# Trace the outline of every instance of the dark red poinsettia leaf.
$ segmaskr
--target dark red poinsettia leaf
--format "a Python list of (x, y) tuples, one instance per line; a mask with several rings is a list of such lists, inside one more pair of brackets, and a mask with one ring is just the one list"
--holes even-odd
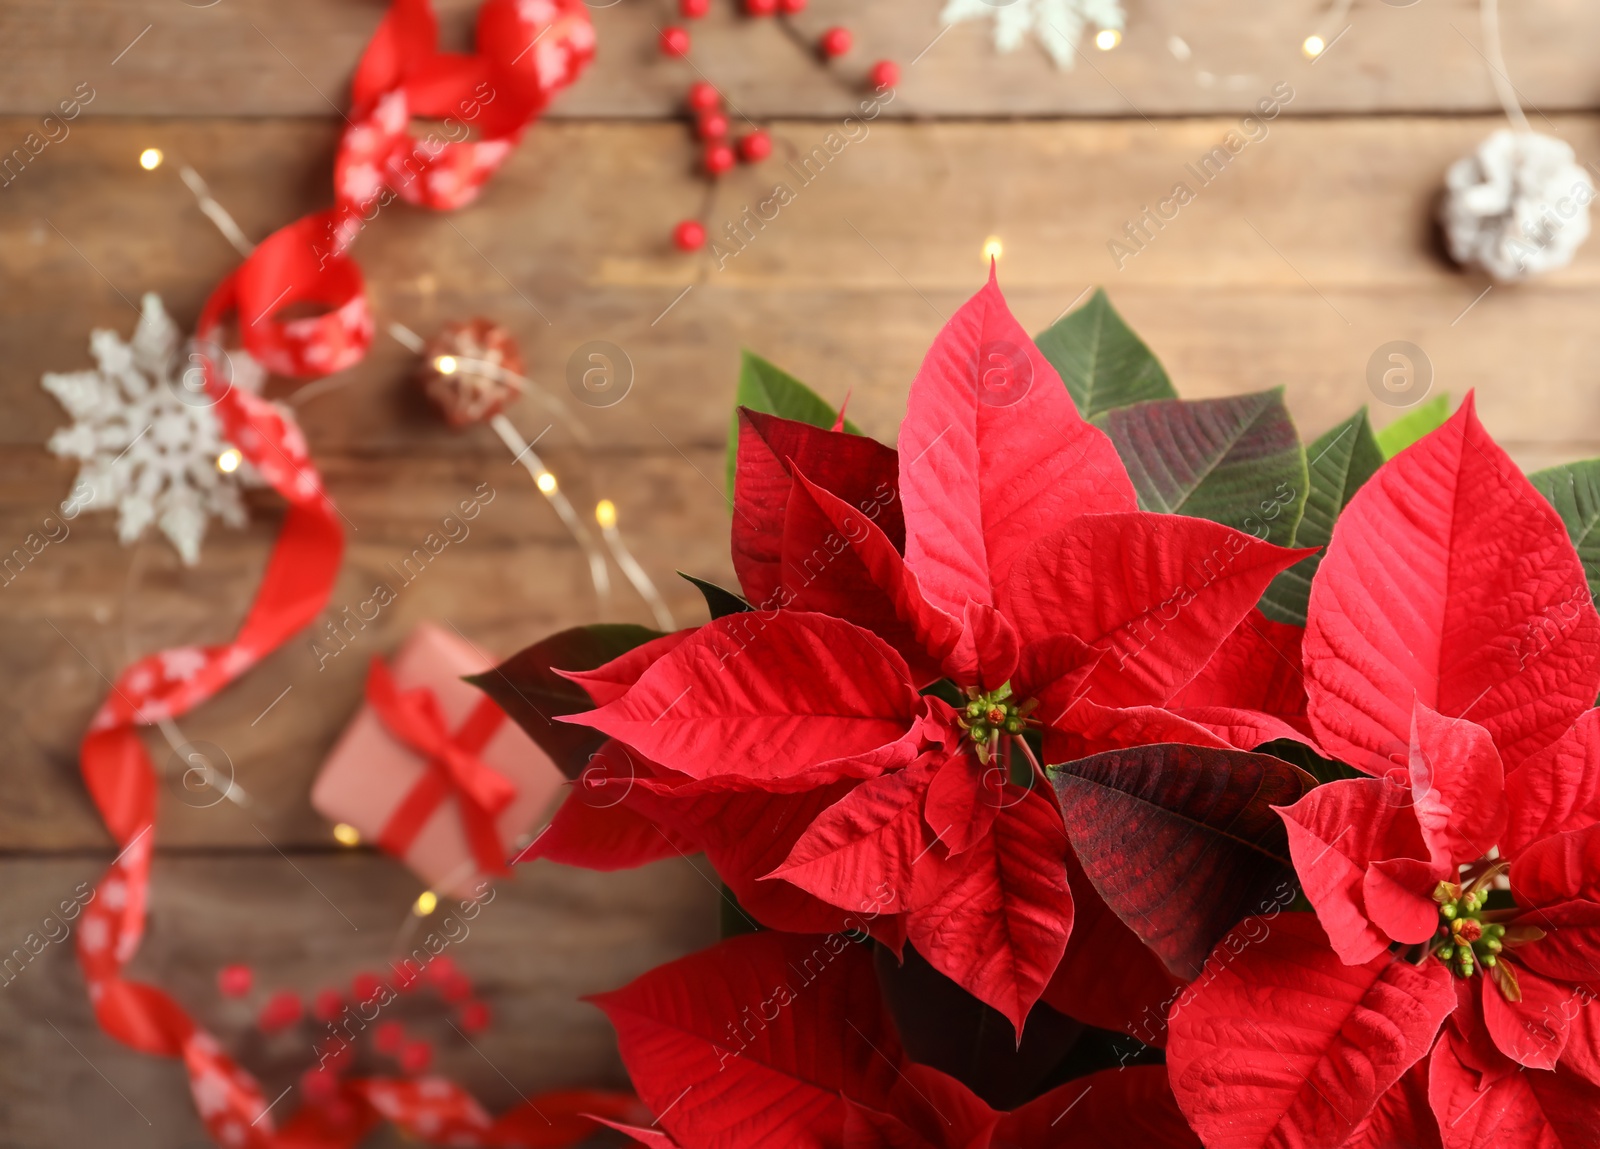
[(1166, 744), (1112, 751), (1051, 768), (1051, 773), (1066, 829), (1083, 870), (1107, 904), (1180, 978), (1195, 978), (1215, 944), (1242, 918), (1282, 903), (1282, 891), (1293, 887), (1293, 873), (1284, 826), (1271, 807), (1296, 802), (1315, 785), (1310, 776), (1277, 758), (1240, 751)]
[(1067, 870), (1075, 908), (1074, 929), (1061, 962), (1041, 999), (1055, 1010), (1093, 1026), (1129, 1035), (1148, 1046), (1165, 1047), (1168, 1008), (1183, 983), (1169, 972), (1159, 957), (1108, 907), (1084, 873), (1074, 853), (1068, 852)]
[(1381, 1097), (1371, 1112), (1366, 1115), (1339, 1149), (1442, 1149), (1438, 1125), (1428, 1100), (1428, 1062), (1424, 1059), (1415, 1065)]
[(1002, 1118), (990, 1143), (990, 1149), (1041, 1149), (1056, 1145), (1088, 1149), (1199, 1149), (1201, 1142), (1184, 1119), (1171, 1090), (1165, 1066), (1134, 1066), (1104, 1070), (1067, 1083)]
[(663, 635), (631, 650), (592, 670), (579, 670), (556, 668), (562, 677), (579, 685), (590, 698), (594, 706), (605, 705), (624, 695), (655, 662), (693, 635), (694, 629), (690, 628)]
[(781, 573), (786, 605), (792, 609), (822, 613), (850, 621), (879, 635), (906, 659), (918, 684), (940, 677), (939, 664), (960, 637), (960, 622), (925, 602), (915, 577), (880, 526), (868, 515), (812, 483), (798, 471), (790, 493), (781, 551)]
[(1529, 758), (1521, 767), (1507, 775), (1506, 796), (1509, 815), (1505, 839), (1506, 854), (1513, 857), (1537, 840), (1558, 833), (1583, 829), (1600, 821), (1600, 710), (1589, 710), (1554, 744)]
[(1302, 663), (1304, 628), (1270, 619), (1254, 606), (1195, 677), (1171, 698), (1170, 705), (1178, 709), (1215, 707), (1256, 711), (1275, 717), (1300, 732), (1309, 733)]
[(1017, 1033), (1060, 961), (1073, 923), (1073, 907), (1062, 858), (1066, 844), (1057, 812), (1043, 796), (1010, 785), (1002, 794), (1002, 804), (989, 835), (955, 858), (942, 859), (938, 850), (929, 851), (916, 866), (916, 882), (906, 936), (934, 967), (1007, 1018)]
[(1179, 1106), (1207, 1146), (1240, 1149), (1341, 1144), (1386, 1091), (1429, 1051), (1442, 1023), (1457, 1003), (1453, 976), (1436, 960), (1419, 967), (1386, 953), (1362, 965), (1346, 965), (1329, 949), (1319, 924), (1309, 914), (1283, 913), (1272, 919), (1249, 918), (1217, 948), (1203, 978), (1174, 1004), (1169, 1019), (1168, 1070)]
[(815, 818), (779, 867), (764, 877), (784, 880), (832, 904), (851, 909), (863, 904), (878, 905), (883, 912), (900, 913), (912, 888), (913, 866), (933, 841), (925, 828), (921, 811), (931, 776), (929, 762), (923, 757), (910, 766), (861, 783)]
[(883, 1006), (868, 950), (837, 935), (792, 935), (764, 932), (733, 939), (648, 972), (628, 986), (595, 998), (617, 1030), (620, 1052), (639, 1095), (673, 1139), (697, 1149), (800, 1149), (842, 1142), (849, 1100), (883, 1111), (898, 1078), (899, 1044)]
[[(1277, 811), (1286, 825), (1291, 856), (1305, 893), (1339, 956), (1353, 965), (1367, 962), (1388, 948), (1392, 936), (1374, 921), (1380, 917), (1386, 926), (1411, 918), (1418, 900), (1425, 918), (1418, 941), (1424, 941), (1437, 923), (1437, 906), (1429, 899), (1430, 882), (1408, 891), (1371, 875), (1373, 863), (1392, 858), (1426, 859), (1428, 852), (1415, 818), (1409, 785), (1392, 779), (1342, 779), (1315, 788), (1300, 801)], [(1434, 881), (1450, 876), (1446, 867)]]
[(491, 697), (511, 719), (523, 728), (569, 778), (576, 779), (605, 739), (596, 732), (556, 721), (559, 717), (590, 710), (594, 705), (586, 691), (557, 672), (594, 670), (664, 635), (659, 632), (631, 624), (594, 624), (559, 632), (519, 652), (495, 669), (467, 678)]
[(1208, 520), (1137, 512), (1085, 515), (1022, 549), (997, 595), (997, 605), (1026, 636), (1071, 634), (1106, 652), (1089, 679), (1089, 699), (1107, 705), (1164, 704), (1202, 669), (1252, 609), (1272, 577), (1310, 552), (1281, 548)]
[(1002, 582), (1015, 556), (1032, 540), (1085, 512), (1134, 510), (1136, 498), (1121, 461), (1107, 436), (1081, 419), (1060, 377), (1011, 315), (992, 273), (989, 282), (957, 311), (939, 333), (913, 383), (899, 437), (899, 483), (907, 525), (906, 557), (931, 601), (960, 618), (969, 599), (993, 606), (993, 588)]
[(786, 511), (795, 469), (860, 512), (868, 512), (897, 548), (903, 548), (905, 533), (903, 510), (898, 497), (897, 452), (865, 436), (823, 429), (801, 422), (740, 408), (732, 535), (733, 564), (746, 598), (756, 608), (771, 610), (783, 605), (774, 598), (783, 579), (781, 563)]
[(1479, 424), (1471, 396), (1446, 424), (1390, 461), (1355, 494), (1340, 517), (1311, 589), (1304, 653), (1311, 725), (1328, 754), (1378, 776), (1406, 759), (1414, 699), (1449, 717), (1467, 717), (1490, 731), (1508, 772), (1554, 741), (1594, 702), (1600, 686), (1600, 620), (1590, 599), (1585, 574), (1560, 517)]
[(693, 778), (738, 777), (752, 788), (796, 789), (846, 776), (866, 777), (882, 770), (849, 761), (896, 742), (906, 733), (920, 706), (904, 660), (874, 634), (825, 615), (780, 611), (769, 617), (749, 611), (710, 622), (650, 667), (624, 697), (573, 719), (623, 741), (651, 759)]
[(900, 960), (882, 946), (873, 955), (880, 985), (908, 1058), (950, 1075), (995, 1109), (1010, 1109), (1027, 1101), (1082, 1034), (1082, 1024), (1045, 1008), (1031, 1011), (1020, 1044), (1002, 1017), (929, 965), (913, 947), (907, 946)]
[(1600, 1142), (1595, 1116), (1600, 1110), (1600, 1089), (1564, 1067), (1552, 1072), (1529, 1070), (1518, 1072), (1508, 1061), (1505, 1071), (1484, 1075), (1474, 1065), (1472, 1055), (1452, 1030), (1436, 1045), (1429, 1063), (1429, 1098), (1446, 1149), (1579, 1149), (1594, 1149)]
[(1537, 841), (1514, 858), (1510, 877), (1513, 892), (1519, 905), (1544, 906), (1574, 900), (1600, 902), (1600, 823), (1583, 829), (1554, 834)]

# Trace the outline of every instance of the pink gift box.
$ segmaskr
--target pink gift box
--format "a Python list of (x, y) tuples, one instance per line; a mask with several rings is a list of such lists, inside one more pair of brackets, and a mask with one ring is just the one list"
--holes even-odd
[[(365, 703), (332, 750), (310, 793), (313, 807), (326, 818), (354, 826), (365, 841), (377, 844), (405, 799), (436, 768), (389, 729), (370, 703)], [(424, 686), (432, 692), (450, 733), (456, 735), (485, 701), (487, 695), (460, 679), (490, 669), (493, 664), (467, 642), (432, 625), (420, 623), (388, 665), (401, 692)], [(566, 781), (554, 763), (520, 727), (503, 716), (474, 756), (515, 786), (515, 796), (494, 819), (504, 857), (510, 857), (518, 839), (547, 817)], [(464, 822), (461, 797), (448, 791), (404, 850), (403, 859), (434, 891), (460, 897), (472, 894), (487, 877), (477, 864)]]

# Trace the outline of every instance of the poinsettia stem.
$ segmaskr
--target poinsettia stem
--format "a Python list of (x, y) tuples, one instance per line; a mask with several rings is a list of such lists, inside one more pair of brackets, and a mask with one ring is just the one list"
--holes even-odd
[(1049, 780), (1041, 764), (1024, 737), (1020, 736), (1014, 736), (1014, 742), (1021, 747), (1032, 767), (1036, 777), (1045, 787), (1047, 792), (1050, 788)]

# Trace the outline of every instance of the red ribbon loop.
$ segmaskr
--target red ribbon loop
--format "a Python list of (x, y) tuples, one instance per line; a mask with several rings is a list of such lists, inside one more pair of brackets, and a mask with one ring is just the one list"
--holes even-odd
[(425, 686), (401, 691), (382, 659), (372, 659), (366, 686), (366, 700), (390, 734), (427, 760), (428, 771), (395, 810), (378, 838), (382, 849), (402, 857), (442, 801), (452, 794), (457, 798), (467, 835), (481, 872), (499, 874), (509, 869), (494, 818), (516, 798), (516, 786), (477, 756), (505, 719), (502, 711), (485, 696), (456, 731), (452, 733), (435, 694)]

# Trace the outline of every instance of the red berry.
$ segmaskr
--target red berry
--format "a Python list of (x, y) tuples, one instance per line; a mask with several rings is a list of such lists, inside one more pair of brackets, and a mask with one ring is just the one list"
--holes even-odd
[(312, 1105), (324, 1105), (336, 1098), (340, 1090), (338, 1079), (334, 1074), (323, 1068), (312, 1068), (301, 1074), (300, 1085), (306, 1102)]
[(258, 1025), (262, 1030), (270, 1033), (283, 1029), (300, 1021), (303, 1014), (303, 1004), (299, 996), (289, 990), (281, 990), (274, 993), (268, 1000), (258, 1015)]
[(900, 81), (901, 75), (899, 66), (895, 62), (888, 60), (881, 60), (873, 65), (869, 74), (871, 85), (874, 89), (881, 90), (896, 88)]
[(453, 1004), (464, 1001), (472, 996), (473, 989), (471, 981), (463, 975), (457, 974), (455, 977), (438, 985), (437, 991), (442, 999), (447, 1002)]
[(344, 1007), (344, 1002), (338, 991), (331, 989), (323, 989), (316, 994), (313, 1003), (312, 1011), (317, 1020), (324, 1022), (330, 1022), (339, 1016)]
[(705, 170), (708, 174), (714, 177), (722, 175), (731, 170), (735, 162), (735, 155), (732, 148), (723, 143), (713, 143), (706, 148), (703, 161)]
[(349, 1064), (353, 1060), (355, 1052), (353, 1044), (342, 1035), (333, 1035), (313, 1045), (321, 1066), (334, 1071)]
[(848, 53), (853, 43), (852, 36), (849, 30), (841, 26), (836, 26), (825, 31), (819, 42), (820, 51), (826, 58), (836, 58)]
[(747, 15), (758, 17), (771, 16), (777, 11), (777, 0), (744, 0), (744, 9)]
[(738, 152), (741, 159), (748, 163), (758, 162), (768, 157), (772, 151), (772, 143), (770, 135), (765, 130), (756, 130), (741, 137), (738, 142)]
[(370, 972), (360, 972), (354, 978), (352, 984), (352, 991), (354, 999), (359, 1003), (365, 1004), (371, 1002), (377, 996), (385, 985), (380, 977)]
[(481, 1032), (488, 1027), (490, 1020), (490, 1012), (488, 1006), (480, 1001), (472, 1001), (463, 1006), (460, 1013), (460, 1024), (462, 1029), (469, 1034), (473, 1034)]
[(460, 976), (460, 970), (452, 958), (447, 955), (441, 955), (433, 960), (427, 967), (427, 977), (431, 984), (438, 985), (449, 981)]
[(683, 28), (676, 26), (669, 26), (661, 33), (659, 45), (663, 54), (674, 57), (683, 57), (690, 51), (690, 40), (689, 33)]
[(729, 124), (727, 116), (720, 112), (710, 112), (700, 116), (697, 123), (697, 130), (701, 140), (719, 140), (728, 136)]
[(807, 0), (779, 0), (779, 10), (786, 15), (796, 15), (804, 11), (807, 5)]
[(689, 88), (686, 102), (691, 111), (701, 113), (714, 111), (720, 107), (721, 101), (720, 94), (714, 85), (706, 81), (695, 81)]
[(680, 15), (686, 19), (696, 19), (704, 17), (710, 10), (710, 0), (680, 0), (679, 7)]
[(426, 1072), (432, 1062), (433, 1048), (427, 1041), (418, 1040), (405, 1043), (400, 1052), (399, 1063), (403, 1072), (409, 1074), (420, 1074)]
[(673, 231), (673, 243), (680, 251), (691, 252), (700, 249), (706, 240), (706, 231), (703, 225), (695, 220), (684, 220), (677, 224)]
[(405, 1030), (400, 1022), (391, 1020), (381, 1023), (374, 1032), (374, 1045), (380, 1053), (392, 1056), (398, 1053), (406, 1043)]
[(224, 996), (237, 998), (245, 996), (250, 992), (253, 982), (253, 972), (249, 966), (241, 964), (230, 964), (222, 968), (218, 974), (218, 988)]

